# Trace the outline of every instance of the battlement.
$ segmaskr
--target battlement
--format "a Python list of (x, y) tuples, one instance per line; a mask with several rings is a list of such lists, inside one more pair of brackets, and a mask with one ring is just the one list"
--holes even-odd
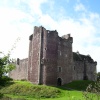
[[(34, 28), (34, 36), (39, 33), (45, 32), (43, 33), (45, 33), (49, 36), (54, 36), (52, 37), (57, 36), (59, 37), (58, 34), (59, 33), (55, 30), (46, 30), (44, 27), (40, 26), (39, 27), (35, 26)], [(67, 35), (64, 35), (60, 38), (70, 40), (73, 42), (73, 39), (70, 34), (65, 34)], [(32, 40), (33, 36), (33, 35), (30, 35), (29, 40)]]
[(29, 40), (31, 41), (33, 37), (33, 34), (29, 36)]
[(78, 52), (73, 52), (73, 60), (76, 61), (83, 61), (81, 62), (85, 61), (86, 63), (86, 61), (90, 63), (93, 63), (97, 65), (97, 62), (93, 60), (90, 56), (91, 55), (85, 55), (81, 54)]
[(69, 39), (70, 38), (70, 34), (65, 34), (67, 35), (63, 35), (62, 38), (65, 39)]
[(41, 32), (43, 27), (41, 26), (39, 27), (35, 26), (34, 29), (34, 35)]
[(26, 63), (28, 60), (28, 58), (21, 59), (17, 58), (16, 64), (19, 65), (21, 65), (22, 62)]
[(73, 43), (73, 39), (70, 34), (65, 34), (67, 35), (64, 35), (60, 38), (63, 39), (64, 39), (71, 42), (72, 43)]
[[(34, 35), (36, 35), (38, 33), (42, 33), (43, 32), (54, 36), (55, 34), (55, 36), (59, 34), (58, 33), (56, 30), (46, 30), (44, 27), (40, 26), (39, 27), (35, 26), (34, 29)], [(31, 37), (30, 36), (30, 38), (31, 38)]]

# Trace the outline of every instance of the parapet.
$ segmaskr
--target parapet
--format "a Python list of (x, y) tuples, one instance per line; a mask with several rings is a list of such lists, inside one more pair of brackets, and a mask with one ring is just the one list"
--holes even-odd
[(52, 30), (51, 32), (51, 30), (47, 30), (48, 37), (49, 36), (59, 37), (58, 36), (58, 32), (56, 30)]
[(39, 27), (35, 26), (34, 29), (34, 35), (36, 35), (38, 33), (42, 33), (44, 28), (46, 30), (44, 27), (40, 26)]
[(28, 61), (28, 58), (21, 59), (17, 58), (16, 64), (19, 65), (20, 65), (21, 62), (26, 61), (24, 62)]
[(65, 34), (67, 35), (63, 35), (62, 38), (67, 39), (71, 38), (70, 37), (70, 34)]
[(54, 36), (54, 37), (58, 36), (58, 32), (55, 30), (47, 30), (42, 26), (38, 26), (40, 27), (35, 26), (34, 29), (34, 35), (32, 36), (34, 36), (39, 33), (43, 33), (48, 35), (49, 36)]
[(86, 63), (86, 61), (90, 63), (93, 63), (97, 65), (97, 62), (92, 59), (90, 55), (85, 55), (81, 54), (78, 52), (73, 52), (73, 60), (76, 61), (85, 61)]
[(17, 59), (17, 65), (21, 64), (20, 63), (20, 59), (18, 57)]
[(33, 37), (33, 34), (29, 36), (29, 40), (31, 41)]
[(69, 35), (71, 34), (68, 34), (64, 35), (60, 38), (65, 39), (69, 41), (71, 42), (69, 43), (73, 43), (73, 38)]

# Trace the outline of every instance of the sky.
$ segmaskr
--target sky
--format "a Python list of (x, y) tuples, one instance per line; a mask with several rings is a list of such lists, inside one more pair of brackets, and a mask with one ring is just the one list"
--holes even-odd
[(42, 26), (46, 28), (48, 30), (57, 30), (60, 36), (70, 33), (73, 38), (73, 51), (75, 52), (79, 51), (80, 54), (89, 55), (95, 60), (93, 61), (97, 61), (97, 71), (100, 72), (100, 53), (99, 55), (100, 49), (100, 10), (99, 8), (100, 0), (0, 0), (0, 52), (4, 52), (6, 55), (10, 50), (11, 52), (11, 57), (15, 58), (19, 58), (22, 59), (28, 57), (29, 41), (29, 37), (32, 33), (33, 35), (34, 27), (35, 26)]

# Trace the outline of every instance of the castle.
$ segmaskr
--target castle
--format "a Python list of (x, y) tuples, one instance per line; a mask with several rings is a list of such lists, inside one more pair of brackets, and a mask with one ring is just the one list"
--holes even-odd
[(96, 62), (88, 55), (83, 55), (78, 53), (80, 52), (73, 52), (72, 49), (73, 38), (68, 34), (61, 37), (58, 36), (58, 32), (56, 30), (54, 31), (47, 30), (43, 27), (41, 26), (39, 27), (35, 26), (34, 28), (34, 32), (29, 38), (29, 54), (28, 58), (20, 60), (21, 59), (17, 59), (16, 65), (16, 69), (10, 72), (9, 75), (12, 78), (18, 80), (25, 79), (30, 81), (35, 84), (55, 85), (62, 85), (70, 82), (74, 80), (91, 80), (95, 81), (96, 79), (96, 74), (95, 76), (97, 62)]

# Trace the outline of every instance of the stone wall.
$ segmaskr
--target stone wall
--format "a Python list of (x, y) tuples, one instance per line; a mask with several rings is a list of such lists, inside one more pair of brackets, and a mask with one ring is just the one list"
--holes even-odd
[(45, 43), (43, 44), (45, 44), (43, 48), (43, 58), (45, 61), (43, 65), (42, 63), (42, 65), (45, 70), (44, 71), (44, 75), (43, 79), (45, 80), (44, 83), (44, 84), (51, 85), (56, 85), (57, 83), (57, 56), (58, 52), (57, 54), (58, 42), (58, 35), (57, 31), (51, 31), (45, 30), (44, 35), (45, 35), (44, 38), (45, 36), (44, 41)]
[(92, 63), (87, 62), (86, 65), (87, 66), (86, 69), (86, 73), (88, 77), (88, 80), (92, 80), (93, 81), (97, 80), (96, 71), (97, 73), (96, 68), (97, 63), (96, 62)]
[[(62, 36), (64, 37), (59, 37), (58, 42), (58, 54), (57, 67), (58, 71), (57, 72), (57, 77), (58, 79), (61, 78), (61, 82), (63, 82), (60, 84), (65, 84), (71, 82), (73, 79), (72, 74), (73, 76), (73, 65), (72, 67), (73, 63), (73, 58), (72, 47), (72, 43), (73, 41), (72, 36), (71, 38), (69, 34), (67, 35)], [(59, 68), (61, 68), (61, 71), (59, 71)]]
[(22, 79), (27, 80), (28, 78), (28, 72), (27, 74), (28, 68), (28, 58), (24, 59), (21, 59), (23, 60), (17, 59), (16, 66), (16, 68), (12, 71), (9, 73), (9, 76), (14, 79), (17, 80), (21, 80)]
[(97, 62), (96, 62), (88, 55), (84, 55), (77, 53), (73, 53), (74, 55), (73, 59), (74, 58), (73, 64), (74, 70), (73, 76), (73, 80), (90, 80), (95, 81), (97, 79), (96, 76), (96, 68)]
[(30, 37), (29, 51), (29, 55), (28, 70), (28, 80), (32, 82), (32, 83), (39, 84), (40, 84), (40, 64), (41, 60), (40, 62), (41, 50), (41, 41), (42, 37), (41, 39), (42, 33), (42, 27), (34, 27), (34, 35), (33, 33)]

